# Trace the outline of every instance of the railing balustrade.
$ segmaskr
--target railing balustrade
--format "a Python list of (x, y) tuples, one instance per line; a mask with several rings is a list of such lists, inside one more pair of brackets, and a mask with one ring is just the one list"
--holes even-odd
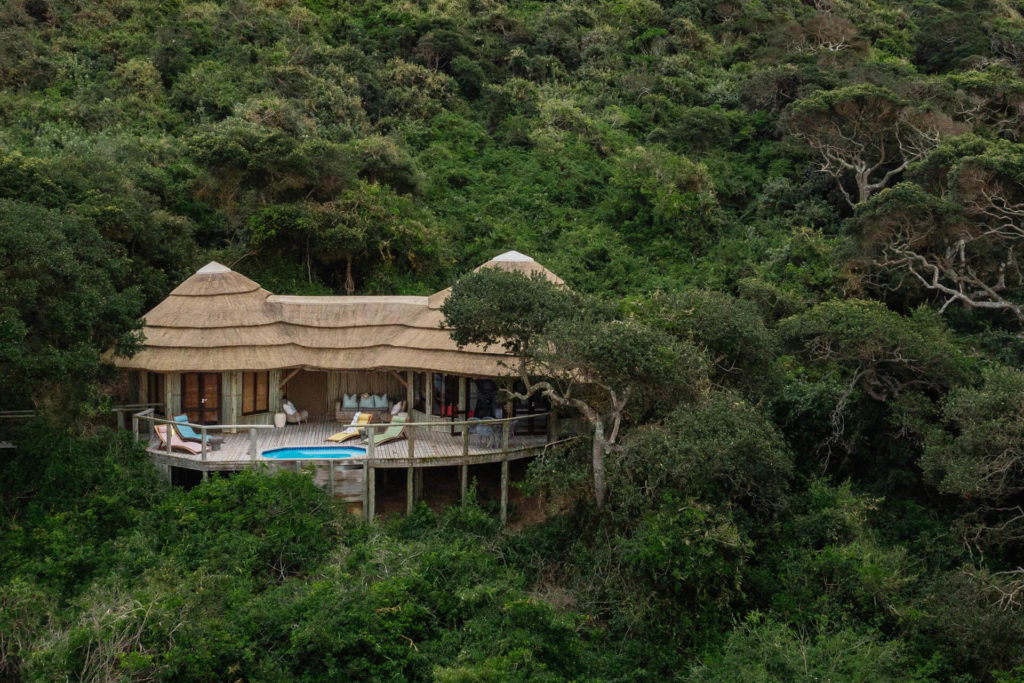
[[(341, 471), (343, 482), (358, 486), (357, 481), (343, 474), (354, 469), (362, 473), (361, 492), (349, 494), (349, 500), (362, 503), (365, 519), (372, 520), (375, 515), (375, 468), (407, 468), (407, 509), (411, 510), (413, 499), (421, 494), (417, 492), (419, 468), (433, 461), (440, 464), (458, 464), (461, 499), (466, 502), (470, 456), (478, 456), (488, 462), (501, 462), (501, 482), (500, 517), (503, 524), (507, 519), (509, 460), (577, 437), (560, 438), (558, 425), (550, 412), (504, 418), (404, 423), (404, 430), (408, 443), (406, 457), (380, 457), (375, 437), (384, 430), (394, 427), (394, 423), (373, 423), (358, 426), (365, 438), (366, 453), (341, 459), (329, 458), (317, 459), (313, 472), (318, 471), (318, 466), (326, 465), (327, 480), (324, 487), (333, 498), (337, 492), (337, 474)], [(137, 441), (143, 439), (141, 424), (168, 425), (163, 451), (169, 456), (173, 454), (172, 434), (175, 426), (186, 426), (199, 431), (201, 438), (200, 462), (208, 463), (209, 432), (247, 430), (249, 434), (249, 461), (255, 463), (259, 455), (257, 429), (275, 429), (274, 425), (202, 425), (156, 417), (154, 408), (159, 404), (142, 404), (149, 407), (132, 414), (132, 430)], [(534, 442), (511, 447), (515, 421), (550, 416), (544, 445)], [(436, 431), (445, 439), (453, 428), (461, 428), (459, 451), (417, 457), (417, 444), (431, 445), (431, 438), (423, 436), (423, 432)], [(486, 448), (474, 452), (470, 447), (474, 433), (487, 439)], [(295, 471), (301, 471), (302, 461), (294, 461)]]
[(139, 428), (139, 422), (148, 422), (155, 428), (159, 424), (167, 425), (164, 442), (166, 450), (166, 455), (171, 456), (173, 452), (173, 437), (174, 427), (189, 427), (194, 430), (198, 429), (201, 435), (200, 462), (208, 462), (209, 440), (209, 431), (222, 432), (227, 430), (240, 431), (249, 430), (249, 449), (248, 453), (251, 462), (256, 462), (258, 458), (258, 440), (256, 436), (256, 431), (262, 429), (275, 429), (274, 425), (255, 425), (251, 424), (235, 425), (207, 425), (188, 422), (180, 422), (156, 417), (153, 413), (153, 408), (148, 409), (132, 415), (133, 430), (136, 440), (142, 440)]

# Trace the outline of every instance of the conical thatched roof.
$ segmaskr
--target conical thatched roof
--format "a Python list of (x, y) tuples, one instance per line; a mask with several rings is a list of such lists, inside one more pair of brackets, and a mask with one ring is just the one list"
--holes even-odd
[[(535, 273), (540, 273), (547, 279), (557, 284), (564, 284), (562, 279), (525, 254), (512, 250), (497, 256), (473, 270), (478, 271), (485, 268), (497, 268), (507, 271), (518, 271), (530, 276)], [(429, 304), (431, 308), (439, 308), (451, 293), (450, 287), (429, 296)]]
[[(248, 278), (212, 261), (181, 284), (163, 301), (145, 315), (145, 347), (132, 359), (114, 359), (117, 366), (158, 372), (260, 370), (293, 367), (340, 370), (409, 369), (481, 376), (501, 375), (499, 362), (504, 356), (496, 349), (468, 348), (459, 350), (442, 327), (439, 307), (450, 291), (445, 289), (429, 297), (399, 296), (275, 296)], [(481, 266), (543, 273), (550, 279), (561, 284), (560, 278), (519, 252), (507, 252)]]

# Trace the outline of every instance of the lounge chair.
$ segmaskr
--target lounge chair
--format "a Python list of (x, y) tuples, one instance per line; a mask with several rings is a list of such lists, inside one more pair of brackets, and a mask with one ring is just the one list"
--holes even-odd
[(403, 415), (394, 415), (390, 424), (385, 431), (379, 434), (375, 434), (373, 438), (373, 444), (376, 446), (403, 438), (405, 436), (404, 431), (407, 418)]
[(286, 422), (294, 424), (299, 423), (299, 424), (308, 418), (308, 410), (298, 410), (289, 400), (285, 399), (281, 405), (282, 410), (286, 415)]
[(373, 418), (372, 413), (360, 413), (355, 414), (349, 427), (328, 437), (327, 440), (340, 443), (359, 436), (360, 431), (359, 427), (371, 423)]
[[(189, 420), (187, 415), (182, 414), (173, 416), (173, 421), (180, 424), (174, 424), (174, 428), (182, 440), (190, 442), (202, 442), (203, 438), (201, 434), (197, 433), (192, 427), (187, 424)], [(210, 437), (208, 434), (205, 439), (209, 442)]]
[[(182, 450), (194, 454), (201, 454), (202, 450), (202, 445), (198, 443), (185, 441), (180, 438), (175, 430), (171, 430), (171, 445), (172, 449)], [(166, 439), (167, 429), (167, 425), (154, 425), (154, 428), (160, 442), (160, 449), (166, 449), (167, 443)]]

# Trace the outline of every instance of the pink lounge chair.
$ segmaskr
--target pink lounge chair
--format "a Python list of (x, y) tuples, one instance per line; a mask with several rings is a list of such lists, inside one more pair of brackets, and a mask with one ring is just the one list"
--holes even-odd
[[(201, 454), (202, 450), (202, 445), (198, 443), (184, 441), (173, 429), (171, 435), (171, 444), (172, 450), (176, 449), (185, 451), (194, 454)], [(167, 444), (166, 439), (167, 425), (155, 425), (154, 428), (160, 442), (160, 448), (165, 450)]]

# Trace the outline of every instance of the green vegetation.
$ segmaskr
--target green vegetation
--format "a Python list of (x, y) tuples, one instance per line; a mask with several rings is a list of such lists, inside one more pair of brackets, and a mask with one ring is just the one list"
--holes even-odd
[[(1024, 673), (1024, 425), (1024, 280), (1019, 259), (1024, 236), (1024, 5), (1018, 0), (656, 0), (465, 2), (13, 0), (0, 11), (0, 409), (38, 408), (44, 418), (17, 433), (18, 454), (0, 456), (0, 678), (87, 679), (795, 680), (1020, 680)], [(278, 293), (425, 294), (509, 248), (526, 252), (565, 279), (571, 291), (487, 271), (461, 281), (445, 310), (460, 342), (503, 341), (545, 369), (548, 382), (533, 384), (587, 417), (593, 440), (534, 462), (527, 486), (553, 503), (545, 521), (507, 533), (478, 505), (364, 525), (329, 504), (304, 477), (248, 473), (181, 491), (163, 486), (135, 446), (97, 427), (113, 377), (103, 357), (136, 349), (141, 315), (200, 265), (217, 258)]]

